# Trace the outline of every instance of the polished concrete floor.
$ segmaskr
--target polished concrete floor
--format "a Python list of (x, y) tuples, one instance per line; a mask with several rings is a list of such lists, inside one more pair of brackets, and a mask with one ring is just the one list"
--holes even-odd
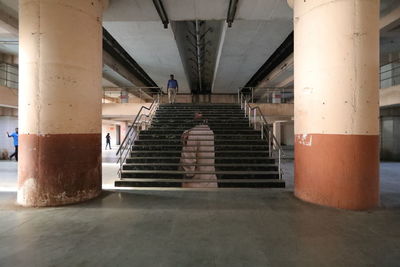
[[(293, 162), (284, 163), (285, 175), (288, 185), (287, 189), (253, 190), (193, 191), (167, 190), (159, 191), (125, 191), (105, 190), (100, 198), (86, 203), (56, 208), (23, 208), (15, 205), (16, 163), (0, 162), (0, 266), (284, 266), (400, 266), (400, 163), (381, 163), (382, 208), (366, 212), (356, 212), (332, 209), (305, 203), (293, 197)], [(106, 162), (103, 166), (104, 188), (111, 188), (117, 166)]]

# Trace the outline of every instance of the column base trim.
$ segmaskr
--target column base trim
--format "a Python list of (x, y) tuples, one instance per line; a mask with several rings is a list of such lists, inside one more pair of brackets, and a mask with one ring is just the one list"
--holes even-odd
[(379, 135), (348, 135), (326, 134), (295, 135), (295, 196), (305, 201), (321, 205), (343, 209), (358, 210), (366, 210), (376, 208), (379, 204)]
[(101, 148), (101, 134), (48, 134), (44, 135), (23, 134), (19, 135), (20, 143), (19, 149), (18, 186), (17, 203), (23, 206), (41, 207), (48, 206), (57, 206), (71, 204), (85, 201), (96, 197), (100, 195), (102, 191)]

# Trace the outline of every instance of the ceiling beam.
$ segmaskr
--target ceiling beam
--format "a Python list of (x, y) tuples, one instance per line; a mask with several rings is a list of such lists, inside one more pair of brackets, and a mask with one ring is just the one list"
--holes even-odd
[(293, 53), (294, 45), (294, 35), (293, 30), (279, 47), (267, 60), (261, 67), (252, 77), (247, 83), (244, 87), (255, 87), (270, 73), (277, 67), (287, 58)]
[[(145, 84), (139, 79), (123, 65), (119, 62), (113, 57), (105, 51), (103, 51), (103, 64), (107, 65), (108, 66), (113, 70), (136, 86), (137, 87), (147, 87), (147, 85)], [(146, 93), (142, 92), (142, 94), (133, 90), (125, 90), (132, 94), (138, 97), (143, 97), (146, 99), (152, 99), (152, 97)], [(119, 83), (108, 74), (104, 72), (103, 73), (103, 77), (113, 83), (124, 88)]]
[(16, 36), (18, 36), (18, 32), (19, 24), (18, 18), (16, 18), (8, 12), (6, 11), (10, 9), (5, 5), (2, 3), (0, 3), (0, 27), (7, 30), (7, 31)]
[(168, 28), (169, 20), (168, 16), (165, 10), (164, 6), (162, 2), (162, 0), (153, 0), (153, 3), (162, 22), (164, 26), (164, 29), (166, 29)]
[(232, 27), (232, 22), (233, 24), (236, 15), (238, 0), (230, 0), (228, 9), (226, 22), (227, 22), (229, 28)]
[(400, 6), (391, 11), (386, 15), (380, 18), (380, 25), (381, 33), (383, 33), (387, 32), (400, 25)]
[[(293, 53), (290, 55), (284, 60), (274, 69), (262, 80), (257, 84), (257, 87), (268, 87), (268, 83), (272, 81), (277, 78), (287, 70), (292, 67), (293, 67), (294, 63), (294, 58)], [(281, 87), (277, 85), (273, 87)]]
[(288, 86), (288, 85), (293, 83), (294, 81), (294, 75), (291, 75), (284, 80), (276, 85), (276, 87), (283, 88), (289, 87)]
[(127, 73), (133, 80), (132, 76), (136, 82), (130, 81), (137, 86), (141, 86), (138, 81), (142, 84), (147, 87), (158, 87), (157, 85), (138, 64), (124, 49), (112, 36), (104, 27), (103, 30), (103, 54), (104, 62), (111, 67), (113, 67), (106, 63), (112, 61), (114, 66), (118, 65), (119, 69), (123, 69), (127, 72), (124, 76), (119, 72), (123, 76), (127, 78)]

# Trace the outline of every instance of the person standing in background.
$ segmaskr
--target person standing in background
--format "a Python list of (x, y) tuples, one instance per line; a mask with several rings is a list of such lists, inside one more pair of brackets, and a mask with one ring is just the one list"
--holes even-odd
[(10, 139), (12, 136), (15, 149), (15, 151), (10, 157), (10, 161), (14, 156), (17, 162), (18, 160), (18, 135), (19, 137), (18, 132), (18, 128), (15, 128), (15, 132), (10, 135), (7, 131), (7, 135)]
[(175, 103), (175, 99), (176, 95), (178, 92), (179, 88), (177, 80), (174, 79), (174, 75), (172, 73), (170, 76), (170, 79), (167, 84), (167, 90), (169, 103), (171, 104)]
[(107, 133), (106, 138), (105, 136), (106, 140), (106, 144), (105, 151), (107, 148), (108, 145), (111, 151), (111, 138), (110, 133)]

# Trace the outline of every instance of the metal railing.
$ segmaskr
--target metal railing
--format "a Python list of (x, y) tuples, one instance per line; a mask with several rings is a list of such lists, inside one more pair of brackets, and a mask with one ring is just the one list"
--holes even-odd
[(18, 88), (18, 65), (6, 63), (4, 62), (0, 62), (0, 85), (5, 86), (11, 88)]
[(239, 98), (238, 98), (241, 108), (241, 109), (245, 111), (245, 116), (249, 121), (249, 126), (253, 126), (254, 130), (260, 130), (261, 138), (262, 140), (266, 140), (268, 143), (268, 149), (269, 157), (274, 157), (277, 153), (278, 165), (279, 179), (282, 179), (283, 173), (281, 166), (281, 160), (284, 155), (282, 147), (273, 133), (272, 129), (269, 126), (261, 110), (258, 106), (251, 107), (249, 101), (249, 96), (239, 92)]
[(142, 106), (139, 111), (129, 128), (127, 133), (116, 154), (118, 157), (117, 164), (119, 163), (118, 175), (121, 179), (121, 177), (123, 166), (128, 156), (132, 150), (132, 145), (133, 147), (135, 141), (139, 135), (141, 130), (146, 129), (151, 125), (155, 112), (158, 108), (160, 104), (160, 98), (163, 93), (161, 88), (158, 88), (159, 90), (150, 106), (151, 107)]
[(386, 88), (394, 86), (400, 84), (400, 59), (393, 61), (386, 64), (380, 67), (380, 88)]
[(294, 99), (294, 95), (293, 88), (275, 87), (267, 87), (263, 88), (259, 87), (241, 87), (238, 91), (238, 101), (241, 94), (245, 95), (250, 103), (270, 103), (275, 104), (288, 103), (292, 103)]
[(139, 98), (141, 101), (145, 101), (154, 99), (154, 96), (162, 92), (162, 87), (136, 87), (132, 86), (120, 87), (113, 87), (105, 86), (107, 87), (103, 87), (103, 104), (107, 98), (108, 97), (112, 99), (117, 103), (128, 103), (129, 101), (129, 94)]

